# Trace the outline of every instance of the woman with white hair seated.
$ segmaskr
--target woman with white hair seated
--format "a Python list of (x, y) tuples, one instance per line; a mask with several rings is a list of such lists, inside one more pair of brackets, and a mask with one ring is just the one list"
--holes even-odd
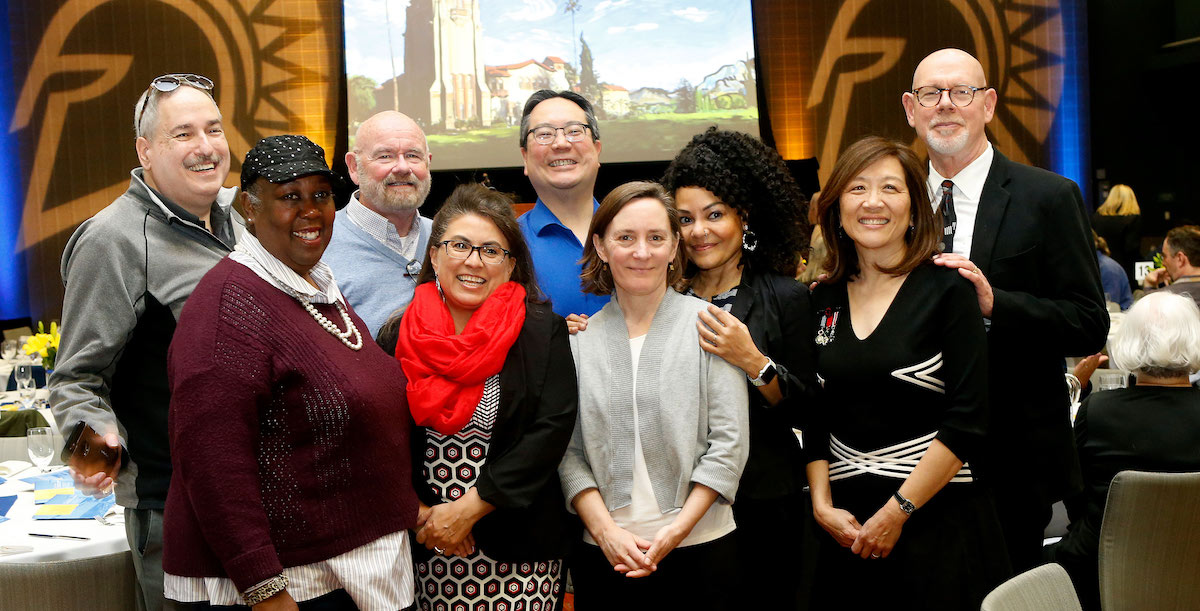
[(1060, 542), (1043, 550), (1046, 559), (1063, 565), (1070, 574), (1085, 609), (1099, 609), (1098, 558), (1099, 536), (1109, 485), (1116, 474), (1123, 470), (1166, 472), (1200, 471), (1200, 390), (1189, 383), (1189, 375), (1200, 369), (1200, 310), (1192, 299), (1168, 293), (1151, 293), (1134, 304), (1110, 345), (1110, 359), (1115, 367), (1135, 372), (1138, 382), (1130, 388), (1093, 393), (1081, 404), (1075, 424), (1075, 433), (1085, 486), (1080, 494), (1066, 503), (1071, 521), (1068, 534)]

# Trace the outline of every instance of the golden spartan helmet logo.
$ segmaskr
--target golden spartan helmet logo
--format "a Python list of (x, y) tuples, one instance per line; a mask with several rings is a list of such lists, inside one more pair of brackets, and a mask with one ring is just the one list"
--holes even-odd
[[(111, 174), (106, 170), (114, 161), (92, 158), (87, 168), (70, 167), (72, 177), (101, 175), (102, 184), (85, 185), (93, 191), (46, 209), (56, 162), (65, 157), (62, 138), (73, 106), (102, 98), (117, 89), (136, 62), (163, 67), (165, 58), (113, 53), (81, 53), (67, 51), (90, 45), (111, 46), (113, 38), (126, 35), (118, 28), (98, 32), (97, 23), (112, 23), (122, 15), (137, 11), (146, 20), (165, 19), (157, 31), (137, 31), (136, 36), (151, 38), (180, 58), (179, 65), (165, 71), (194, 72), (201, 56), (206, 66), (216, 62), (214, 96), (224, 115), (224, 127), (235, 168), (240, 155), (262, 136), (298, 130), (331, 151), (334, 133), (326, 116), (335, 105), (307, 103), (302, 114), (289, 110), (286, 97), (323, 100), (336, 93), (336, 78), (328, 58), (337, 56), (327, 48), (326, 28), (341, 23), (324, 14), (318, 0), (305, 3), (263, 0), (157, 0), (134, 2), (127, 0), (65, 0), (46, 25), (18, 97), (8, 131), (13, 134), (40, 122), (27, 186), (18, 249), (26, 249), (75, 226), (111, 202), (127, 188), (129, 166)], [(133, 161), (133, 105), (142, 89), (118, 101), (119, 115), (90, 118), (96, 122), (120, 123), (122, 143)], [(207, 48), (180, 48), (189, 37), (202, 38)], [(305, 65), (297, 61), (303, 46)], [(101, 143), (89, 142), (87, 148), (99, 148)], [(119, 93), (125, 97), (126, 84)]]
[[(988, 125), (992, 142), (1014, 160), (1029, 164), (1036, 148), (1046, 141), (1058, 106), (1063, 80), (1064, 39), (1058, 0), (1031, 0), (1002, 3), (997, 0), (945, 0), (942, 4), (951, 8), (961, 19), (972, 46), (963, 46), (980, 60), (991, 84), (1001, 94), (995, 118)], [(945, 23), (931, 24), (926, 35), (913, 28), (904, 30), (906, 37), (852, 36), (850, 32), (880, 28), (863, 28), (863, 14), (873, 0), (846, 0), (838, 10), (816, 69), (808, 105), (810, 109), (827, 104), (828, 114), (818, 159), (835, 160), (844, 147), (848, 109), (864, 104), (879, 110), (879, 105), (891, 104), (900, 115), (900, 94), (911, 85), (912, 66), (898, 66), (908, 44), (925, 49), (921, 55), (944, 47)], [(882, 78), (900, 79), (903, 73), (903, 83), (889, 99), (854, 99), (855, 86)], [(875, 58), (867, 63), (839, 61), (855, 55)], [(833, 165), (831, 161), (822, 168), (822, 182)], [(913, 148), (924, 151), (924, 143), (914, 139)], [(913, 13), (926, 13), (926, 9), (908, 6)], [(854, 69), (839, 69), (848, 64)]]

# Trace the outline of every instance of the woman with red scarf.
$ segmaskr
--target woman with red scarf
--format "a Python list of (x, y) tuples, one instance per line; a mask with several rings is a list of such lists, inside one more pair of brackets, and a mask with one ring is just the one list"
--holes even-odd
[(506, 196), (476, 184), (458, 186), (434, 218), (429, 248), (413, 299), (399, 320), (384, 325), (379, 340), (396, 331), (396, 354), (407, 377), (407, 400), (418, 429), (413, 434), (415, 486), (422, 502), (416, 538), (434, 554), (417, 560), (418, 598), (421, 609), (487, 600), (509, 602), (509, 608), (553, 609), (562, 594), (562, 561), (579, 528), (566, 512), (556, 468), (567, 447), (576, 419), (577, 386), (565, 323), (540, 295), (527, 247)]

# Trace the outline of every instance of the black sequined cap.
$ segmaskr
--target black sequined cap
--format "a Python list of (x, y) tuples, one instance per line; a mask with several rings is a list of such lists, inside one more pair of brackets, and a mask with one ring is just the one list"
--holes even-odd
[(324, 150), (306, 137), (298, 135), (282, 135), (263, 138), (247, 153), (241, 169), (241, 187), (244, 191), (261, 176), (272, 183), (278, 184), (288, 182), (304, 176), (319, 174), (327, 176), (336, 188), (342, 184), (341, 177), (329, 169), (324, 156)]

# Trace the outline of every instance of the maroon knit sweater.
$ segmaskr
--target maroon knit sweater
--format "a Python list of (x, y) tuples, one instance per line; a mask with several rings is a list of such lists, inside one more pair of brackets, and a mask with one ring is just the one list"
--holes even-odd
[[(402, 368), (367, 336), (360, 351), (353, 351), (320, 326), (296, 300), (268, 284), (245, 266), (225, 258), (202, 279), (184, 307), (170, 348), (168, 366), (172, 395), (169, 424), (173, 474), (165, 511), (163, 567), (167, 573), (183, 576), (228, 576), (241, 592), (289, 567), (325, 560), (415, 524), (417, 504), (410, 477), (409, 421)], [(345, 326), (334, 305), (313, 305), (340, 328)], [(367, 326), (352, 312), (354, 323), (365, 334)]]

